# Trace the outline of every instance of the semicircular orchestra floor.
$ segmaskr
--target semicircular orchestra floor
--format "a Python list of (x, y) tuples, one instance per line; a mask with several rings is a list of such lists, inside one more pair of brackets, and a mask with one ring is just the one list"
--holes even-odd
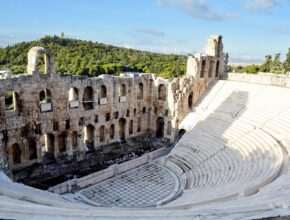
[(80, 191), (80, 195), (93, 204), (97, 206), (124, 207), (139, 207), (156, 206), (162, 204), (164, 204), (174, 197), (179, 188), (179, 181), (177, 176), (171, 171), (166, 168), (154, 163), (150, 163), (137, 168), (130, 171), (91, 186)]

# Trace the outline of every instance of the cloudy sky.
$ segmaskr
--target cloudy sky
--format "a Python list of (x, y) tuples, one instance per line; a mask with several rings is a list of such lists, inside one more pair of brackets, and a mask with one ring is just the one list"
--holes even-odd
[(224, 48), (230, 55), (230, 61), (234, 63), (259, 63), (263, 61), (265, 55), (270, 54), (281, 53), (283, 59), (290, 46), (290, 0), (49, 0), (45, 1), (37, 0), (1, 0), (0, 27), (0, 46), (10, 45), (17, 42), (38, 39), (46, 35), (59, 35), (62, 31), (69, 37), (95, 41), (126, 47), (165, 53), (185, 54), (198, 52), (202, 52), (207, 37), (212, 34), (223, 34)]

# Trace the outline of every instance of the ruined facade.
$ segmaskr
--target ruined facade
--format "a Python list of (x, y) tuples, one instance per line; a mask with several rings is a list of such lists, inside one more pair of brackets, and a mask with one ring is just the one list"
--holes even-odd
[[(53, 54), (48, 50), (41, 47), (33, 47), (28, 54), (28, 63), (27, 74), (12, 78), (0, 79), (0, 167), (6, 171), (28, 166), (35, 162), (41, 162), (45, 154), (55, 158), (64, 155), (72, 155), (77, 152), (82, 154), (91, 149), (137, 136), (143, 134), (151, 133), (160, 138), (164, 137), (174, 141), (177, 134), (179, 123), (188, 112), (192, 110), (194, 105), (204, 92), (208, 86), (224, 72), (224, 60), (222, 36), (211, 36), (208, 40), (206, 47), (206, 54), (197, 54), (188, 57), (186, 77), (176, 78), (171, 82), (152, 74), (123, 74), (119, 76), (103, 75), (92, 78), (78, 76), (59, 76), (55, 71)], [(38, 62), (41, 56), (44, 56), (45, 64), (45, 70), (43, 74), (39, 73)]]

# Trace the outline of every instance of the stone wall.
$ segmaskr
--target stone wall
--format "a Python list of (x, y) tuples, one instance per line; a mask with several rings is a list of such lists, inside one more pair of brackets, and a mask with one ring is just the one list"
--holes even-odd
[[(70, 155), (76, 152), (83, 154), (90, 149), (97, 149), (101, 146), (131, 138), (142, 134), (151, 133), (160, 138), (164, 137), (174, 141), (178, 131), (179, 122), (185, 117), (210, 84), (224, 73), (224, 56), (221, 36), (213, 36), (208, 39), (206, 50), (209, 54), (197, 54), (188, 58), (186, 76), (182, 78), (175, 78), (172, 82), (152, 74), (121, 74), (121, 76), (102, 75), (98, 77), (69, 76), (61, 77), (55, 73), (53, 53), (41, 47), (33, 47), (28, 54), (28, 74), (0, 80), (0, 139), (0, 167), (7, 167), (7, 160), (12, 169), (18, 169), (43, 160), (45, 154), (55, 158), (65, 154)], [(45, 64), (45, 72), (41, 74), (38, 67), (39, 56), (44, 56)]]
[(283, 74), (265, 73), (252, 74), (246, 73), (228, 73), (227, 79), (230, 80), (237, 81), (241, 81), (255, 83), (270, 85), (272, 85), (286, 87), (290, 88), (290, 75)]

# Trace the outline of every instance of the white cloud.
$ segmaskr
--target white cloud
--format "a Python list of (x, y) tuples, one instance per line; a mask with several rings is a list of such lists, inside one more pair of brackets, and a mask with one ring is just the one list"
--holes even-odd
[(278, 5), (279, 5), (280, 1), (281, 0), (256, 0), (254, 1), (250, 1), (245, 4), (245, 7), (248, 9), (258, 10), (267, 11), (271, 10), (272, 8)]
[(140, 29), (135, 29), (134, 32), (148, 35), (156, 37), (162, 37), (166, 35), (164, 32), (154, 29), (147, 28), (144, 28)]
[(178, 10), (192, 17), (197, 18), (209, 20), (219, 20), (240, 17), (236, 14), (222, 14), (215, 12), (210, 8), (209, 3), (205, 0), (156, 0), (157, 4), (162, 7), (171, 8), (177, 9)]

